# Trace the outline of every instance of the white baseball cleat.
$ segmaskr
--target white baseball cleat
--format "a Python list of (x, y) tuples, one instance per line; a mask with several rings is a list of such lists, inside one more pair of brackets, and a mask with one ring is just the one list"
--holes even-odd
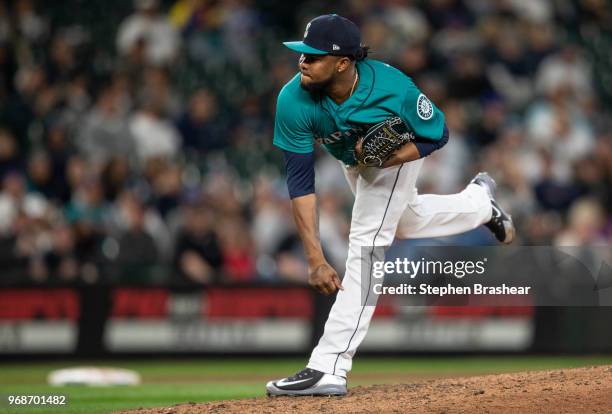
[(335, 375), (328, 374), (308, 368), (306, 368), (292, 376), (278, 380), (268, 382), (266, 388), (268, 396), (280, 396), (284, 395), (295, 396), (312, 396), (316, 395), (327, 396), (342, 396), (347, 394), (346, 378)]
[(503, 210), (495, 200), (495, 195), (496, 183), (492, 177), (486, 172), (479, 172), (470, 182), (470, 184), (475, 184), (484, 188), (487, 192), (491, 201), (492, 209), (492, 216), (490, 221), (484, 224), (495, 236), (497, 240), (505, 244), (509, 244), (513, 241), (515, 234), (515, 227), (511, 216)]

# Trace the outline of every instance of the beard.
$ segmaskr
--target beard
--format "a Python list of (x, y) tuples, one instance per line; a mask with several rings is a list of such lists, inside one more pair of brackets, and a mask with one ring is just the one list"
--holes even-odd
[(333, 82), (333, 78), (331, 76), (330, 78), (322, 81), (316, 82), (311, 82), (307, 84), (300, 82), (300, 87), (305, 90), (309, 92), (312, 96), (320, 97), (324, 96), (328, 88)]

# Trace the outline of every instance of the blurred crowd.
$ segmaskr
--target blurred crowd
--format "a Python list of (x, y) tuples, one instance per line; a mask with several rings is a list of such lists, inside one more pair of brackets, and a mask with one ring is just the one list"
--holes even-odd
[[(276, 94), (297, 70), (297, 57), (282, 46), (281, 41), (300, 38), (306, 21), (319, 14), (337, 12), (359, 23), (372, 58), (386, 61), (404, 71), (445, 112), (451, 141), (426, 161), (418, 189), (424, 193), (449, 193), (461, 190), (477, 170), (489, 170), (500, 185), (500, 200), (512, 212), (517, 224), (520, 245), (606, 245), (612, 240), (612, 123), (610, 118), (612, 29), (612, 13), (606, 0), (508, 0), (493, 2), (482, 0), (346, 0), (329, 9), (325, 1), (300, 1), (289, 7), (246, 0), (137, 0), (130, 2), (0, 0), (0, 282), (158, 282), (191, 283), (304, 280), (308, 272), (293, 222), (284, 179), (282, 154), (271, 146)], [(319, 151), (317, 159), (317, 189), (320, 199), (321, 240), (328, 259), (343, 272), (352, 198), (337, 162)], [(493, 243), (479, 232), (462, 237), (462, 243)]]

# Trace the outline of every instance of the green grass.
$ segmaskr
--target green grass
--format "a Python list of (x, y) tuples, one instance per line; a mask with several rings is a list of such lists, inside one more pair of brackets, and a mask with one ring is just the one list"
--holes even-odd
[[(25, 363), (10, 363), (0, 364), (0, 393), (5, 399), (7, 394), (67, 394), (69, 405), (59, 408), (39, 408), (25, 407), (9, 409), (5, 401), (0, 404), (0, 413), (28, 414), (32, 413), (100, 413), (130, 408), (164, 406), (192, 401), (196, 402), (262, 396), (265, 381), (295, 372), (302, 368), (305, 361), (301, 359), (239, 359), (217, 360), (200, 359), (173, 361), (165, 360), (145, 361), (114, 361), (82, 363), (78, 365), (112, 366), (136, 370), (142, 375), (143, 385), (132, 387), (52, 387), (45, 385), (46, 377), (51, 370), (76, 365), (69, 362)], [(612, 356), (574, 357), (438, 357), (378, 358), (356, 358), (350, 378), (350, 386), (387, 382), (405, 382), (424, 377), (468, 375), (529, 370), (579, 367), (593, 365), (612, 364)]]

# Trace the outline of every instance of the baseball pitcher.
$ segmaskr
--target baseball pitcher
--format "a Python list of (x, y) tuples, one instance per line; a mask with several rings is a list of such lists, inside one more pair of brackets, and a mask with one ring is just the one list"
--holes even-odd
[[(500, 242), (511, 243), (514, 236), (514, 226), (511, 218), (496, 202), (494, 197), (495, 183), (487, 173), (479, 173), (461, 193), (449, 195), (419, 195), (415, 185), (424, 158), (445, 145), (449, 137), (443, 114), (406, 75), (385, 63), (367, 58), (367, 48), (362, 47), (360, 29), (348, 19), (334, 14), (319, 16), (308, 23), (302, 41), (283, 43), (289, 48), (299, 53), (299, 73), (284, 86), (278, 96), (273, 143), (284, 151), (288, 186), (294, 218), (304, 247), (309, 266), (309, 285), (325, 294), (338, 293), (319, 342), (313, 351), (306, 368), (295, 375), (266, 383), (268, 395), (344, 395), (347, 391), (346, 379), (357, 347), (364, 340), (375, 306), (363, 306), (361, 299), (361, 247), (390, 246), (395, 237), (402, 239), (447, 236), (468, 231), (485, 224)], [(324, 257), (319, 239), (315, 188), (313, 146), (315, 140), (340, 162), (355, 199), (352, 213), (346, 271), (342, 280)]]

